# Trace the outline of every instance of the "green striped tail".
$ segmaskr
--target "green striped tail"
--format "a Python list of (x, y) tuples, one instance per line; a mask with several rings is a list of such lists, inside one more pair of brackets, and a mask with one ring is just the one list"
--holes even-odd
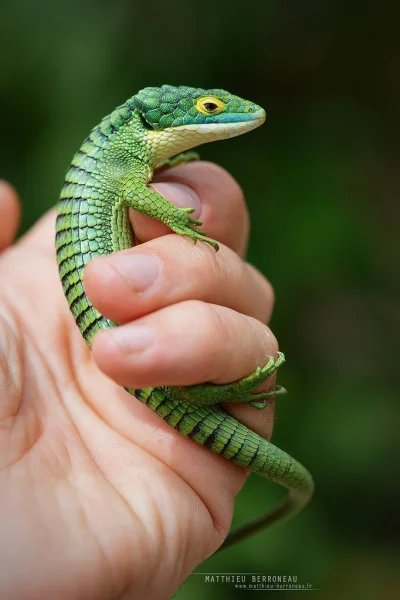
[(222, 547), (224, 548), (260, 530), (292, 517), (308, 503), (312, 496), (314, 489), (313, 477), (302, 465), (286, 453), (239, 422), (218, 406), (200, 405), (191, 404), (169, 397), (167, 388), (147, 388), (143, 390), (128, 390), (155, 412), (172, 427), (186, 437), (239, 465), (259, 474), (288, 489), (289, 493), (280, 504), (269, 512), (229, 534)]

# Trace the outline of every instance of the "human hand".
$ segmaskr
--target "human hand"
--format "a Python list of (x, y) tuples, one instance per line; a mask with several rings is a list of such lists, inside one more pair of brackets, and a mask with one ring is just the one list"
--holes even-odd
[[(97, 335), (90, 353), (70, 315), (58, 276), (54, 249), (55, 211), (46, 214), (22, 239), (10, 247), (17, 227), (19, 211), (16, 195), (8, 185), (0, 184), (0, 411), (0, 597), (15, 600), (54, 598), (61, 600), (136, 598), (168, 599), (198, 563), (215, 551), (227, 535), (232, 515), (234, 498), (246, 479), (247, 471), (184, 438), (117, 384), (135, 387), (196, 384), (205, 381), (221, 383), (237, 380), (265, 364), (278, 348), (274, 337), (266, 325), (272, 311), (273, 295), (270, 285), (256, 270), (243, 261), (248, 233), (248, 218), (241, 190), (228, 174), (217, 166), (199, 161), (159, 173), (153, 186), (177, 206), (195, 206), (208, 234), (222, 243), (218, 254), (210, 246), (168, 234), (166, 227), (135, 212), (130, 215), (139, 242), (147, 243), (111, 256), (93, 260), (85, 271), (85, 289), (96, 308), (123, 326)], [(273, 405), (261, 412), (243, 405), (225, 407), (241, 421), (268, 439), (272, 431)], [(154, 331), (154, 341), (147, 340), (143, 352), (127, 350), (139, 325), (148, 325)], [(125, 337), (118, 343), (115, 332)]]

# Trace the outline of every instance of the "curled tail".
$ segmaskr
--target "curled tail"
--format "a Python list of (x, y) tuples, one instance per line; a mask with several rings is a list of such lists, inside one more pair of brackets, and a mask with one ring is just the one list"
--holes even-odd
[[(313, 495), (314, 485), (312, 477), (305, 467), (285, 452), (259, 436), (256, 436), (257, 449), (254, 457), (247, 466), (253, 471), (288, 489), (289, 493), (278, 505), (259, 517), (239, 527), (230, 533), (221, 548), (225, 548), (257, 532), (281, 522), (293, 516), (307, 505)], [(257, 434), (251, 431), (252, 437)]]
[[(214, 405), (197, 405), (176, 399), (173, 394), (173, 388), (165, 388), (136, 390), (136, 397), (145, 404), (183, 435), (221, 455), (238, 465), (249, 469), (288, 489), (289, 493), (277, 507), (229, 534), (222, 547), (222, 549), (260, 530), (287, 519), (302, 509), (311, 499), (314, 489), (313, 477), (303, 466), (289, 455), (248, 428), (218, 406)], [(134, 394), (135, 390), (129, 389), (130, 394)]]

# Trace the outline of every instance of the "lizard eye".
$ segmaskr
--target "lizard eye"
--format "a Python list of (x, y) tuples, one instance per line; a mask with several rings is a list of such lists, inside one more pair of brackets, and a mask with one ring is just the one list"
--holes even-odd
[(195, 106), (197, 110), (201, 113), (205, 115), (214, 115), (219, 113), (225, 108), (226, 104), (216, 97), (210, 96), (206, 96), (208, 97), (203, 97), (198, 99)]

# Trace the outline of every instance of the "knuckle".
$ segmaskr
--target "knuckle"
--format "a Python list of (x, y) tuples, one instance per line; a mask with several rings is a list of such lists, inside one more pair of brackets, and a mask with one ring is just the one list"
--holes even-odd
[(214, 345), (218, 339), (218, 345), (228, 342), (230, 335), (229, 333), (230, 329), (229, 325), (224, 318), (224, 315), (229, 309), (199, 300), (191, 300), (186, 302), (187, 312), (187, 319), (189, 323), (193, 321), (197, 323), (197, 327), (201, 337), (207, 340), (212, 340)]
[(221, 177), (225, 178), (233, 179), (229, 172), (219, 165), (213, 162), (209, 161), (201, 161), (196, 164), (196, 168), (200, 169), (209, 175), (209, 176), (214, 177), (219, 180)]
[(199, 272), (204, 280), (208, 292), (214, 292), (220, 285), (226, 281), (226, 270), (224, 267), (224, 260), (221, 261), (221, 254), (218, 256), (214, 250), (213, 250), (206, 247), (202, 248), (203, 252), (199, 253)]
[(223, 345), (224, 347), (228, 345), (231, 337), (231, 330), (230, 325), (226, 317), (229, 312), (227, 308), (211, 304), (207, 304), (208, 314), (207, 316), (209, 332), (213, 337), (217, 337)]
[(197, 166), (204, 171), (204, 181), (208, 181), (208, 186), (220, 195), (222, 194), (229, 198), (230, 207), (232, 211), (241, 213), (245, 212), (247, 216), (247, 208), (243, 191), (239, 184), (229, 172), (222, 167), (212, 162), (203, 161)]
[(279, 345), (277, 340), (275, 336), (269, 327), (263, 325), (262, 336), (262, 340), (263, 346), (266, 356), (271, 356), (276, 357), (279, 350)]
[(255, 267), (249, 263), (245, 263), (245, 267), (247, 274), (247, 276), (250, 281), (249, 288), (255, 288), (258, 300), (257, 316), (262, 323), (268, 323), (271, 317), (275, 301), (275, 293), (272, 285), (268, 279)]
[(218, 254), (214, 250), (204, 246), (199, 250), (196, 273), (197, 281), (201, 286), (203, 294), (208, 297), (212, 296), (217, 304), (221, 298), (226, 302), (228, 297), (237, 293), (238, 289), (242, 286), (247, 285), (248, 277), (242, 259), (234, 252), (225, 246), (221, 246)]
[(275, 296), (273, 288), (269, 281), (263, 278), (261, 285), (261, 291), (260, 298), (261, 296), (260, 309), (260, 319), (262, 323), (268, 323), (271, 318), (274, 306)]
[(256, 353), (259, 358), (260, 363), (259, 366), (263, 366), (268, 361), (268, 357), (272, 357), (276, 358), (279, 348), (278, 342), (275, 336), (269, 327), (261, 322), (257, 319), (248, 316), (246, 317), (247, 323), (245, 326), (249, 332), (251, 340), (250, 343), (252, 348), (257, 348)]

